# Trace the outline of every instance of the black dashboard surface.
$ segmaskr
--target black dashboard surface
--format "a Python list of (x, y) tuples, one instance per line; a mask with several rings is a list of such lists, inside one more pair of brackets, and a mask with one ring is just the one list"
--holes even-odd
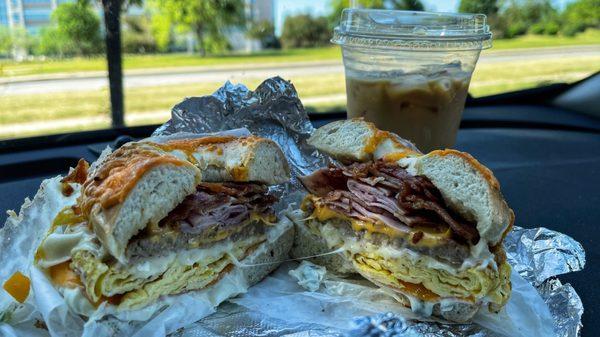
[[(600, 293), (597, 288), (600, 277), (600, 268), (596, 262), (600, 261), (600, 231), (596, 229), (600, 222), (600, 120), (551, 108), (538, 106), (517, 106), (515, 107), (471, 108), (466, 110), (458, 137), (456, 148), (470, 153), (493, 171), (500, 182), (503, 193), (516, 215), (516, 225), (524, 227), (545, 227), (565, 233), (581, 242), (586, 252), (587, 264), (583, 271), (561, 276), (561, 281), (571, 283), (584, 302), (583, 336), (600, 336), (600, 322), (594, 319), (600, 312)], [(33, 197), (42, 179), (66, 173), (69, 166), (74, 166), (80, 157), (93, 162), (99, 151), (112, 142), (101, 142), (0, 154), (0, 209), (18, 209), (26, 196)], [(320, 117), (313, 122), (317, 127), (333, 119)], [(4, 223), (6, 215), (2, 214), (0, 226)]]

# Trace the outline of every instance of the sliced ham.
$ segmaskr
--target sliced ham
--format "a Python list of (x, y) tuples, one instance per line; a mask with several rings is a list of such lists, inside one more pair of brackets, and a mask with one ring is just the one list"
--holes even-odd
[(186, 197), (183, 202), (174, 209), (160, 222), (160, 226), (167, 226), (178, 228), (184, 233), (199, 234), (216, 226), (221, 229), (238, 225), (249, 219), (251, 213), (266, 214), (272, 214), (272, 205), (275, 201), (275, 197), (269, 195), (266, 186), (250, 183), (202, 183), (197, 188), (196, 192)]
[(309, 176), (301, 177), (301, 181), (308, 191), (317, 196), (321, 197), (321, 202), (334, 209), (354, 218), (375, 220), (397, 229), (406, 231), (410, 227), (420, 226), (434, 228), (438, 230), (449, 227), (456, 236), (474, 244), (479, 241), (479, 234), (474, 224), (467, 221), (448, 208), (439, 191), (426, 176), (412, 176), (403, 168), (395, 164), (379, 161), (368, 163), (358, 163), (343, 167), (331, 167), (319, 170)]
[(368, 210), (357, 204), (353, 204), (354, 208), (362, 215), (368, 219), (376, 220), (386, 225), (407, 233), (410, 231), (410, 228), (400, 221), (397, 217), (385, 215), (384, 212), (375, 212)]

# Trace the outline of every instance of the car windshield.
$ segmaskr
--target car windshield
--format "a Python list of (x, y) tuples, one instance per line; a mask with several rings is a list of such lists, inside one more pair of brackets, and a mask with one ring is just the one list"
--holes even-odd
[[(333, 0), (323, 1), (301, 0), (134, 0), (127, 1), (45, 0), (0, 0), (0, 140), (107, 128), (164, 123), (169, 117), (171, 108), (186, 97), (210, 94), (226, 81), (244, 84), (253, 89), (266, 78), (278, 75), (293, 82), (307, 111), (314, 113), (342, 112), (346, 110), (346, 84), (340, 48), (330, 42), (334, 26), (338, 25), (343, 8), (355, 7), (486, 14), (493, 34), (493, 47), (482, 52), (472, 77), (468, 93), (474, 98), (557, 83), (570, 83), (583, 79), (600, 70), (600, 12), (597, 0), (449, 0), (365, 1)], [(122, 73), (123, 89), (122, 102), (110, 93), (107, 60), (118, 60), (116, 44), (120, 44), (122, 56)], [(115, 108), (123, 113), (114, 115)]]

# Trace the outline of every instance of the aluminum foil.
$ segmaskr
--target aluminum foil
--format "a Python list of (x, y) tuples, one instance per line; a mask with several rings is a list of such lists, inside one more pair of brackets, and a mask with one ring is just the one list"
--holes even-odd
[(537, 287), (550, 277), (583, 269), (585, 262), (585, 254), (582, 245), (570, 237), (562, 234), (542, 227), (535, 229), (527, 229), (516, 227), (505, 240), (504, 244), (507, 250), (511, 252), (507, 257), (514, 270)]
[[(289, 160), (293, 178), (280, 192), (285, 196), (286, 203), (298, 200), (302, 192), (302, 188), (296, 178), (328, 164), (331, 159), (308, 146), (306, 140), (314, 130), (292, 84), (276, 76), (265, 81), (253, 92), (243, 85), (227, 83), (210, 96), (188, 98), (173, 108), (172, 119), (156, 130), (153, 136), (169, 135), (180, 132), (212, 132), (245, 127), (253, 134), (272, 139), (280, 145)], [(585, 252), (578, 242), (566, 235), (542, 227), (530, 229), (515, 227), (505, 240), (505, 244), (508, 260), (515, 271), (535, 287), (547, 305), (554, 320), (554, 330), (557, 336), (578, 336), (581, 329), (582, 303), (575, 290), (568, 284), (562, 284), (555, 276), (584, 269), (585, 261)], [(262, 315), (235, 304), (229, 303), (221, 306), (217, 313), (201, 320), (189, 327), (179, 330), (172, 336), (395, 336), (500, 336), (476, 324), (447, 324), (406, 320), (392, 313), (383, 313), (371, 316), (354, 318), (354, 329), (338, 329), (315, 324), (298, 324)]]

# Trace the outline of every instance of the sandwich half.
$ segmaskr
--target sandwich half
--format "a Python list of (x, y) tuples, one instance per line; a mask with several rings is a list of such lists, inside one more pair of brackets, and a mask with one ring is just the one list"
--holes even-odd
[[(293, 227), (279, 221), (272, 207), (278, 198), (269, 193), (269, 186), (286, 182), (289, 178), (288, 164), (280, 148), (272, 141), (254, 136), (240, 137), (227, 136), (174, 140), (163, 143), (132, 142), (101, 158), (89, 168), (83, 160), (63, 181), (65, 193), (80, 192), (76, 205), (66, 208), (57, 215), (50, 231), (37, 250), (36, 263), (62, 293), (75, 310), (83, 313), (82, 307), (97, 306), (105, 301), (122, 309), (140, 309), (164, 296), (213, 287), (225, 275), (235, 269), (239, 261), (246, 264), (281, 261), (286, 258), (293, 239)], [(256, 283), (276, 267), (277, 263), (242, 269), (248, 286)]]
[(501, 309), (509, 298), (511, 290), (510, 277), (511, 269), (507, 263), (502, 244), (503, 239), (512, 226), (515, 217), (502, 196), (498, 182), (490, 171), (467, 153), (451, 150), (439, 150), (423, 155), (410, 143), (393, 134), (376, 129), (373, 124), (357, 119), (329, 123), (317, 130), (307, 142), (318, 149), (340, 160), (343, 164), (322, 169), (300, 179), (309, 192), (301, 207), (303, 213), (297, 220), (296, 240), (292, 252), (293, 257), (308, 256), (343, 247), (341, 255), (322, 256), (316, 261), (339, 273), (356, 272), (387, 291), (412, 310), (425, 316), (434, 315), (455, 322), (468, 322), (481, 307), (495, 312)]

